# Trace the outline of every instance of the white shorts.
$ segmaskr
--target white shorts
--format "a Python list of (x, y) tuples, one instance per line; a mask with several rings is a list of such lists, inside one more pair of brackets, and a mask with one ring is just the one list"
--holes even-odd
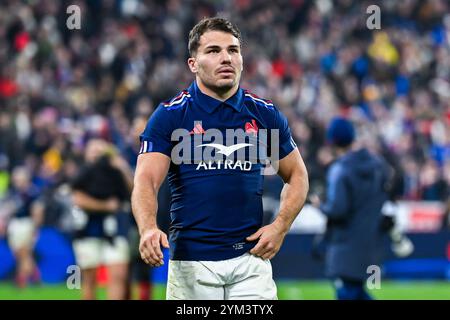
[(35, 228), (33, 220), (29, 217), (25, 217), (21, 218), (14, 218), (10, 221), (8, 225), (7, 232), (8, 241), (10, 248), (14, 251), (18, 250), (25, 247), (31, 247), (34, 243), (34, 238)]
[(108, 265), (128, 263), (130, 254), (129, 245), (127, 239), (124, 237), (115, 237), (111, 244), (107, 239), (90, 237), (88, 238), (77, 239), (73, 241), (73, 246), (77, 265), (82, 269), (96, 268), (101, 265)]
[(271, 262), (247, 253), (236, 258), (219, 261), (189, 261), (169, 260), (167, 289), (166, 294), (166, 300), (277, 300), (277, 289), (272, 276)]

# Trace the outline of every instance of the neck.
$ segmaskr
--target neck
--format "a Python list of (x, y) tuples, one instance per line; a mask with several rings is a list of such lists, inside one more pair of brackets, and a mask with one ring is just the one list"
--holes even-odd
[(203, 93), (211, 97), (221, 101), (224, 101), (231, 97), (237, 92), (239, 86), (239, 82), (234, 86), (233, 87), (228, 89), (228, 88), (221, 90), (218, 88), (213, 89), (205, 85), (197, 78), (196, 81), (198, 87), (201, 91)]
[(345, 147), (336, 147), (335, 152), (336, 152), (336, 156), (339, 157), (340, 157), (352, 150), (352, 145)]

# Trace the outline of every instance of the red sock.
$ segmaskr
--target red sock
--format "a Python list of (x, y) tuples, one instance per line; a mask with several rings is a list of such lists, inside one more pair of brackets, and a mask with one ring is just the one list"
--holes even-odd
[(40, 282), (41, 278), (39, 269), (36, 267), (35, 267), (32, 274), (31, 273), (30, 279), (31, 283), (36, 284)]
[(145, 281), (139, 283), (139, 299), (142, 300), (149, 300), (150, 298), (151, 286), (149, 282)]
[(16, 276), (15, 283), (16, 281), (16, 286), (20, 288), (25, 288), (27, 285), (27, 280), (26, 276), (19, 274)]

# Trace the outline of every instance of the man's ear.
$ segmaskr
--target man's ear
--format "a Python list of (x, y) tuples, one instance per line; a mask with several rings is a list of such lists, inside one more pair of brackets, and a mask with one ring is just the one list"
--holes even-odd
[(191, 57), (189, 58), (188, 58), (187, 62), (190, 69), (192, 73), (197, 73), (197, 69), (196, 58), (192, 57)]

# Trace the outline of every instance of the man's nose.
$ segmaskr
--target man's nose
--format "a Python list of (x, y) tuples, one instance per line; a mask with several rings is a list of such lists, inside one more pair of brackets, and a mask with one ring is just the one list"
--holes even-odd
[(231, 61), (231, 55), (225, 50), (223, 50), (221, 54), (221, 63), (230, 63)]

